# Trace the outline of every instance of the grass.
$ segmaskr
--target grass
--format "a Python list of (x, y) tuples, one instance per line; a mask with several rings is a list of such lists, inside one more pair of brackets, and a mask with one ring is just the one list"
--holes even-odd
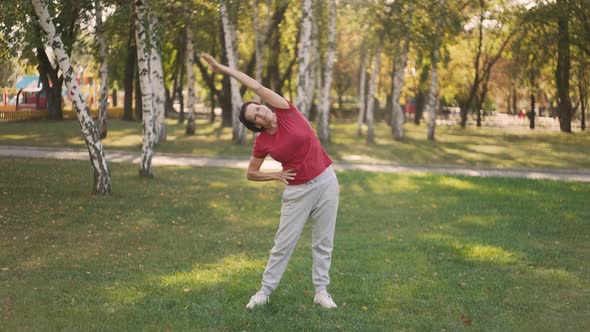
[(564, 182), (421, 175), (370, 173), (356, 171), (340, 172), (341, 196), (330, 289), (340, 308), (328, 312), (312, 305), (310, 224), (306, 228), (282, 281), (267, 306), (249, 313), (243, 306), (258, 287), (277, 225), (282, 187), (277, 183), (254, 183), (246, 181), (242, 170), (176, 167), (159, 167), (156, 179), (139, 179), (136, 164), (111, 164), (114, 194), (109, 197), (90, 196), (92, 173), (87, 162), (0, 158), (0, 320), (5, 331), (141, 331), (216, 330), (247, 331), (359, 330), (403, 330), (432, 331), (472, 329), (480, 331), (583, 331), (590, 327), (590, 211), (587, 207), (590, 184)]
[[(349, 122), (337, 122), (332, 125), (332, 143), (326, 147), (333, 159), (352, 162), (388, 163), (408, 165), (444, 165), (510, 168), (590, 169), (590, 159), (585, 151), (590, 144), (590, 135), (586, 132), (579, 132), (572, 134), (539, 130), (535, 131), (512, 130), (493, 128), (475, 128), (437, 127), (437, 142), (426, 141), (426, 126), (405, 125), (406, 137), (402, 142), (394, 141), (391, 137), (390, 128), (383, 123), (379, 123), (376, 128), (376, 143), (366, 144), (365, 139), (356, 136), (356, 124)], [(231, 128), (219, 128), (218, 124), (211, 125), (200, 119), (197, 124), (197, 134), (193, 136), (185, 136), (183, 125), (178, 125), (176, 120), (167, 119), (168, 140), (157, 147), (156, 152), (187, 153), (202, 156), (237, 156), (246, 157), (251, 154), (252, 136), (248, 134), (248, 142), (243, 146), (237, 146), (231, 143)], [(77, 121), (41, 121), (37, 122), (5, 123), (0, 124), (0, 145), (22, 145), (85, 148)], [(108, 137), (103, 142), (107, 150), (116, 150), (139, 151), (141, 143), (141, 128), (140, 123), (110, 120)]]

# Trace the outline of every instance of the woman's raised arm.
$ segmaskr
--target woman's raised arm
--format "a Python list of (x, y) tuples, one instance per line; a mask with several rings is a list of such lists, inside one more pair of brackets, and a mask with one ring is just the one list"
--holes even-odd
[(203, 54), (202, 56), (206, 61), (214, 72), (216, 72), (228, 75), (234, 78), (250, 89), (252, 90), (266, 102), (276, 108), (289, 108), (289, 105), (284, 98), (275, 92), (265, 87), (260, 83), (251, 77), (242, 72), (239, 71), (220, 64), (211, 56), (208, 54)]

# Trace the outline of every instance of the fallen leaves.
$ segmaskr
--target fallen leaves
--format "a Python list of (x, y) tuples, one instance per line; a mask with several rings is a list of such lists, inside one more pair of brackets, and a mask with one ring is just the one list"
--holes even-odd
[(460, 318), (464, 325), (468, 326), (472, 324), (472, 320), (468, 318), (468, 317), (463, 314), (460, 317)]

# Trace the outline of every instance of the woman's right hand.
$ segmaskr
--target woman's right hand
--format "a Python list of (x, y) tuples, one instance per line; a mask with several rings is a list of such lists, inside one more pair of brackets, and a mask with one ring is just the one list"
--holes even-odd
[(209, 66), (214, 72), (219, 73), (224, 73), (227, 68), (226, 66), (222, 65), (216, 61), (217, 60), (210, 55), (205, 53), (203, 55), (202, 53), (202, 58), (207, 62)]
[(276, 180), (279, 181), (280, 181), (286, 184), (289, 184), (288, 181), (296, 179), (295, 178), (295, 176), (296, 174), (293, 169), (289, 169), (281, 172), (277, 172), (276, 174), (277, 176)]

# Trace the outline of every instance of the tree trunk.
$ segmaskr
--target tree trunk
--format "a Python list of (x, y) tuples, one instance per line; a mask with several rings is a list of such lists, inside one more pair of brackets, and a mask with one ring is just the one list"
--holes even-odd
[(580, 72), (578, 84), (579, 93), (581, 106), (581, 129), (583, 132), (586, 128), (585, 119), (585, 112), (587, 104), (587, 92), (585, 88), (585, 84), (582, 82), (587, 82), (587, 76), (584, 72), (584, 71), (581, 64), (580, 67), (579, 73)]
[(58, 76), (58, 69), (52, 66), (43, 47), (37, 47), (36, 53), (39, 64), (37, 68), (40, 75), (40, 80), (43, 84), (43, 90), (45, 91), (47, 98), (47, 108), (50, 120), (63, 120), (62, 99), (62, 94), (61, 94), (63, 83), (63, 74)]
[[(139, 71), (140, 71), (139, 65), (140, 64), (136, 63), (135, 78), (134, 85), (135, 89), (135, 96), (134, 100), (135, 110), (135, 119), (138, 121), (143, 121), (143, 116), (142, 97), (142, 93), (140, 81)], [(136, 52), (136, 57), (138, 52), (137, 47), (135, 48)]]
[(186, 106), (188, 110), (187, 119), (188, 119), (187, 123), (186, 132), (187, 135), (194, 135), (196, 127), (195, 123), (194, 100), (195, 96), (194, 89), (195, 81), (195, 77), (193, 65), (194, 54), (193, 41), (193, 36), (191, 28), (187, 28), (185, 61), (187, 77), (187, 91)]
[(213, 92), (211, 92), (210, 95), (211, 108), (210, 113), (210, 121), (209, 119), (210, 124), (213, 124), (215, 121), (215, 116), (216, 118), (215, 111), (215, 96)]
[(394, 78), (392, 98), (393, 113), (392, 116), (392, 127), (393, 135), (395, 140), (402, 140), (404, 136), (403, 127), (405, 118), (403, 110), (399, 101), (399, 97), (404, 86), (404, 79), (403, 75), (405, 66), (406, 66), (409, 48), (409, 32), (405, 37), (403, 44), (398, 55), (395, 60)]
[(531, 77), (530, 82), (531, 86), (530, 93), (530, 112), (528, 113), (529, 121), (529, 125), (530, 129), (535, 129), (535, 116), (536, 118), (535, 109), (535, 95), (536, 91), (535, 84), (535, 74), (533, 69), (531, 69)]
[(429, 87), (428, 84), (428, 79), (430, 75), (430, 71), (431, 65), (427, 65), (423, 67), (422, 72), (420, 76), (418, 87), (418, 91), (415, 101), (414, 124), (419, 125), (422, 118), (423, 118), (423, 114), (426, 107), (427, 97)]
[[(179, 101), (179, 111), (178, 124), (183, 124), (185, 119), (185, 114), (184, 109), (185, 105), (184, 101), (183, 88), (184, 77), (186, 70), (186, 65), (182, 65), (180, 69), (180, 78), (178, 82), (178, 87), (176, 92), (174, 92), (178, 95)], [(186, 49), (185, 48), (185, 53), (186, 53)], [(185, 55), (186, 58), (186, 54)]]
[(318, 137), (323, 144), (330, 142), (329, 122), (330, 112), (330, 92), (332, 81), (333, 66), (335, 58), (335, 47), (336, 49), (335, 41), (336, 19), (336, 7), (335, 0), (331, 0), (329, 6), (329, 14), (328, 51), (326, 63), (326, 68), (324, 74), (324, 85), (320, 95), (319, 110)]
[(366, 89), (365, 85), (366, 83), (366, 62), (365, 55), (364, 52), (361, 59), (360, 78), (359, 95), (358, 108), (359, 106), (357, 125), (357, 136), (362, 138), (362, 126), (364, 122), (365, 113), (366, 97), (365, 91)]
[(168, 89), (166, 90), (167, 92), (166, 114), (174, 111), (174, 102), (176, 97), (176, 93), (178, 85), (179, 74), (180, 72), (180, 67), (184, 66), (184, 64), (181, 60), (181, 46), (180, 48), (177, 42), (177, 46), (176, 48), (177, 52), (174, 63), (174, 70), (172, 80), (173, 83), (172, 88), (168, 93)]
[(512, 89), (512, 113), (513, 115), (517, 115), (518, 114), (517, 95), (516, 86), (513, 82)]
[(152, 85), (153, 101), (153, 114), (154, 130), (155, 134), (154, 139), (154, 143), (157, 144), (163, 141), (166, 141), (165, 106), (165, 86), (163, 68), (159, 48), (159, 42), (157, 34), (158, 18), (154, 15), (148, 12), (149, 30), (148, 34), (151, 42), (150, 53), (150, 80)]
[[(240, 108), (243, 102), (241, 97), (237, 80), (232, 77), (230, 79), (232, 110), (232, 117), (233, 139), (234, 143), (241, 145), (245, 143), (246, 136), (245, 135), (245, 128), (239, 120), (239, 116)], [(228, 12), (225, 2), (221, 2), (221, 9), (222, 21), (225, 38), (225, 46), (229, 67), (237, 70), (237, 51), (234, 46), (235, 34), (235, 28), (229, 19)]]
[(130, 30), (130, 39), (128, 43), (127, 56), (125, 69), (124, 86), (124, 120), (131, 121), (133, 120), (133, 83), (135, 75), (136, 61), (136, 49), (133, 36), (133, 27)]
[(571, 133), (572, 106), (569, 94), (570, 90), (570, 69), (571, 65), (570, 54), (569, 14), (568, 1), (562, 0), (558, 0), (557, 4), (561, 12), (558, 19), (558, 45), (556, 75), (556, 80), (558, 104), (558, 112), (561, 132)]
[(300, 44), (298, 52), (298, 69), (295, 107), (309, 119), (310, 106), (309, 101), (310, 99), (308, 94), (309, 86), (314, 84), (312, 77), (311, 55), (312, 51), (311, 49), (312, 43), (311, 33), (312, 27), (312, 0), (302, 0), (302, 16), (301, 21)]
[(469, 92), (466, 98), (460, 102), (460, 113), (461, 119), (460, 123), (461, 129), (466, 127), (468, 113), (472, 106), (473, 101), (476, 96), (476, 93), (479, 87), (480, 81), (480, 63), (483, 50), (483, 22), (485, 18), (485, 11), (482, 4), (481, 8), (480, 15), (478, 23), (478, 48), (476, 53), (476, 57), (474, 63), (474, 69), (475, 73), (473, 81), (470, 87)]
[(380, 70), (381, 58), (381, 47), (379, 47), (375, 55), (374, 66), (373, 70), (369, 84), (369, 88), (368, 97), (369, 98), (366, 110), (367, 136), (367, 143), (374, 143), (375, 139), (374, 126), (374, 106), (375, 98), (374, 96), (376, 91), (377, 81), (378, 74)]
[(436, 116), (437, 104), (436, 95), (437, 97), (438, 73), (438, 65), (439, 53), (438, 46), (436, 46), (433, 56), (431, 75), (430, 80), (429, 89), (425, 98), (425, 113), (429, 114), (428, 119), (428, 127), (427, 140), (435, 140)]
[(112, 91), (111, 95), (112, 101), (112, 105), (113, 107), (117, 107), (118, 105), (118, 90), (114, 88)]
[(314, 102), (316, 94), (316, 91), (321, 91), (321, 66), (320, 43), (320, 34), (318, 30), (317, 21), (312, 13), (312, 34), (311, 61), (310, 82), (313, 82), (307, 85), (305, 94), (308, 98), (307, 105), (309, 105), (309, 112), (308, 121), (315, 121), (318, 111), (317, 106)]
[(149, 36), (147, 36), (149, 29), (144, 28), (148, 9), (148, 0), (135, 0), (135, 25), (137, 53), (142, 101), (142, 118), (143, 140), (139, 173), (142, 177), (153, 177), (152, 168), (152, 159), (154, 152), (154, 144), (155, 138), (153, 112), (153, 100), (152, 85), (150, 81), (150, 53)]
[(94, 178), (93, 191), (98, 194), (107, 195), (111, 193), (111, 180), (108, 165), (100, 138), (98, 130), (85, 103), (69, 58), (65, 50), (60, 37), (56, 35), (55, 27), (45, 5), (42, 0), (32, 0), (33, 5), (36, 13), (39, 18), (39, 22), (47, 37), (55, 53), (59, 67), (65, 78), (65, 82), (73, 98), (73, 101), (77, 116), (81, 126), (82, 133), (86, 142), (92, 167), (94, 171)]
[(101, 139), (105, 138), (107, 135), (107, 120), (106, 122), (108, 105), (108, 88), (107, 84), (108, 74), (108, 63), (106, 42), (103, 33), (102, 8), (101, 0), (95, 0), (96, 20), (96, 37), (98, 41), (99, 49), (99, 57), (100, 67), (99, 71), (100, 79), (100, 88), (98, 126)]
[(535, 129), (535, 115), (536, 117), (535, 110), (535, 97), (534, 92), (531, 92), (530, 99), (531, 105), (531, 109), (529, 113), (528, 112), (529, 121), (529, 125), (530, 129)]
[[(266, 0), (266, 6), (268, 11), (265, 17), (265, 21), (263, 27), (260, 27), (259, 18), (260, 15), (259, 10), (259, 0), (254, 0), (254, 6), (253, 19), (255, 38), (255, 61), (256, 65), (255, 70), (255, 78), (258, 82), (262, 82), (262, 75), (264, 66), (264, 53), (263, 53), (265, 38), (262, 37), (266, 36), (268, 31), (269, 25), (271, 0)], [(257, 95), (254, 96), (254, 101), (260, 102), (260, 97)]]

